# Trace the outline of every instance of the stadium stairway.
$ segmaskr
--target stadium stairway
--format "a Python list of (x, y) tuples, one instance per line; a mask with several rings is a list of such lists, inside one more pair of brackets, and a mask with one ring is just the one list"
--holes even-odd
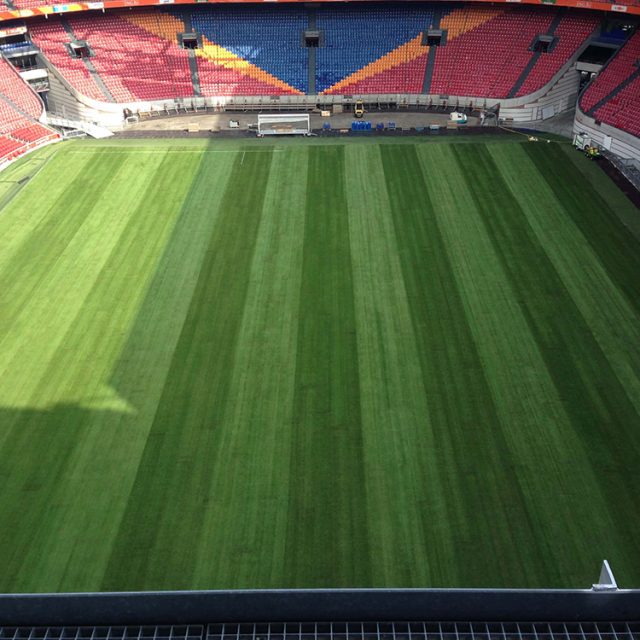
[[(428, 50), (423, 81), (422, 90), (422, 94), (428, 94), (431, 84), (435, 63), (436, 47), (427, 47)], [(428, 28), (439, 29), (442, 17), (442, 11), (441, 7), (435, 7), (433, 14), (433, 24)]]
[[(307, 85), (307, 93), (311, 95), (316, 95), (317, 52), (317, 48), (309, 46), (308, 51)], [(308, 9), (308, 29), (313, 30), (317, 29), (317, 15), (315, 9)]]
[[(202, 92), (199, 79), (199, 75), (196, 55), (194, 50), (189, 49), (187, 51), (189, 58), (189, 65), (191, 73), (191, 77), (195, 95), (199, 97), (202, 96)], [(195, 33), (192, 25), (191, 16), (188, 12), (183, 15), (183, 25), (185, 33)]]

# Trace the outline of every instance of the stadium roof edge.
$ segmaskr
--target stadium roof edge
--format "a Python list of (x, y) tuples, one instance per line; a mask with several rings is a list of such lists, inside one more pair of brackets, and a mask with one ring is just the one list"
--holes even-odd
[[(87, 11), (104, 11), (109, 9), (156, 6), (168, 6), (178, 4), (203, 4), (202, 0), (101, 0), (70, 3), (53, 3), (30, 9), (20, 9), (0, 11), (0, 22), (4, 22), (18, 19), (27, 19), (42, 16), (48, 16)], [(640, 15), (640, 6), (633, 6), (621, 5), (595, 0), (556, 0), (552, 1), (530, 0), (469, 0), (475, 2), (489, 2), (514, 3), (534, 5), (548, 5), (635, 15)], [(205, 0), (204, 4), (258, 2), (261, 0)], [(303, 2), (308, 0), (262, 0), (269, 3), (278, 2), (284, 2), (288, 3)], [(333, 2), (337, 0), (318, 0), (322, 2)], [(362, 0), (348, 0), (357, 2)]]

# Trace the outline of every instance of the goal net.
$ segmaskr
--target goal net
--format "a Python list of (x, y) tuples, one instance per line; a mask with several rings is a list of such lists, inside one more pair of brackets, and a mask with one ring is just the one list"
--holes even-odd
[(258, 136), (271, 135), (309, 135), (310, 131), (310, 118), (309, 114), (258, 114)]

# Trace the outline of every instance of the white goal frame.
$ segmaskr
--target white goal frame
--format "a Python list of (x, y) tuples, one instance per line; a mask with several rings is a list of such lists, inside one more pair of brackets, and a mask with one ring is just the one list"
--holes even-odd
[(258, 136), (261, 137), (267, 135), (310, 135), (311, 131), (310, 124), (310, 116), (307, 112), (300, 114), (258, 114)]

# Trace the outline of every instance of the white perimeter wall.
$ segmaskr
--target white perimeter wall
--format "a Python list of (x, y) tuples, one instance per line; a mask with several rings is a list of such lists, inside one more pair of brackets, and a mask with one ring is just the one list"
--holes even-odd
[(593, 118), (584, 114), (577, 106), (573, 129), (575, 133), (585, 133), (589, 135), (593, 141), (599, 146), (609, 150), (616, 155), (622, 158), (634, 160), (640, 167), (640, 138), (606, 124), (605, 123), (597, 124)]
[[(550, 82), (539, 90), (524, 97), (509, 99), (482, 98), (466, 96), (454, 96), (399, 94), (381, 94), (353, 95), (346, 98), (340, 95), (261, 97), (224, 96), (201, 98), (187, 98), (179, 101), (171, 100), (117, 104), (96, 101), (80, 94), (70, 85), (47, 60), (50, 82), (49, 109), (52, 113), (70, 119), (87, 121), (115, 130), (124, 128), (123, 108), (129, 108), (132, 112), (171, 109), (181, 104), (191, 108), (215, 108), (222, 111), (226, 108), (245, 108), (272, 112), (289, 108), (313, 110), (319, 102), (327, 106), (351, 103), (360, 98), (367, 102), (393, 102), (411, 108), (439, 104), (446, 100), (449, 107), (473, 106), (477, 108), (488, 108), (500, 104), (500, 117), (512, 120), (515, 124), (540, 121), (576, 107), (580, 75), (576, 67), (578, 53), (563, 66)], [(576, 108), (574, 132), (587, 132), (597, 144), (606, 148), (605, 136), (611, 137), (610, 150), (621, 157), (633, 159), (640, 162), (640, 139), (605, 124), (596, 125), (594, 120)]]
[(283, 111), (288, 108), (313, 110), (319, 102), (327, 106), (346, 103), (350, 104), (360, 98), (367, 102), (395, 102), (408, 108), (440, 104), (445, 101), (451, 108), (469, 106), (487, 108), (500, 104), (502, 117), (512, 119), (515, 123), (538, 121), (574, 107), (577, 98), (579, 79), (575, 61), (579, 52), (563, 66), (550, 82), (539, 90), (527, 96), (509, 99), (482, 98), (467, 96), (416, 95), (412, 94), (381, 94), (351, 95), (347, 98), (339, 95), (263, 97), (222, 96), (203, 98), (186, 98), (182, 100), (165, 100), (117, 104), (96, 101), (78, 93), (43, 56), (49, 69), (50, 81), (49, 103), (50, 111), (65, 118), (86, 120), (107, 127), (116, 129), (123, 127), (123, 108), (128, 108), (135, 113), (139, 111), (163, 110), (182, 104), (190, 108), (201, 107), (217, 108), (221, 111), (229, 107)]

